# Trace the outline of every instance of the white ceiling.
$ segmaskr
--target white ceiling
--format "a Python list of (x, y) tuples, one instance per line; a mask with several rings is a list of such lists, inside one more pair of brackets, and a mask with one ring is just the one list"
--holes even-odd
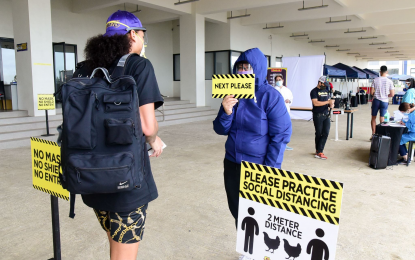
[[(146, 12), (140, 13), (140, 17), (149, 15), (150, 22), (177, 19), (180, 14), (195, 12), (216, 18), (218, 14), (223, 14), (223, 18), (232, 11), (234, 15), (243, 14), (247, 11), (250, 16), (245, 18), (240, 18), (241, 24), (245, 26), (261, 25), (270, 27), (280, 25), (285, 28), (267, 30), (272, 34), (279, 34), (289, 36), (293, 34), (308, 34), (308, 37), (294, 38), (299, 41), (325, 41), (320, 43), (308, 43), (321, 46), (336, 45), (340, 47), (326, 47), (332, 49), (351, 49), (345, 53), (359, 53), (362, 59), (385, 60), (396, 60), (401, 58), (409, 60), (415, 59), (415, 0), (323, 0), (324, 5), (329, 7), (303, 11), (297, 10), (303, 7), (303, 1), (291, 0), (200, 0), (191, 4), (173, 5), (179, 0), (130, 0), (126, 1), (112, 0), (89, 0), (87, 7), (84, 0), (73, 0), (73, 8), (74, 12), (89, 11), (121, 4), (127, 2), (130, 9), (137, 5), (141, 8), (147, 8)], [(305, 7), (322, 5), (322, 0), (305, 0)], [(350, 22), (332, 23), (325, 23), (330, 20), (346, 20), (346, 15)], [(349, 30), (354, 31), (365, 30), (365, 32), (351, 33), (344, 33)], [(362, 37), (377, 37), (372, 39), (357, 39)], [(383, 43), (383, 45), (369, 45)], [(357, 54), (349, 54), (353, 57)], [(226, 18), (221, 20), (226, 22)], [(380, 49), (386, 47), (390, 49)]]

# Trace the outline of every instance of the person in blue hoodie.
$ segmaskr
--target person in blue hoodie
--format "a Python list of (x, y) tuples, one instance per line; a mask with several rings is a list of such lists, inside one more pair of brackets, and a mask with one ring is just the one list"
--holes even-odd
[(228, 206), (237, 226), (238, 220), (239, 186), (240, 182), (241, 160), (277, 168), (281, 168), (284, 153), (287, 143), (289, 143), (292, 132), (292, 128), (290, 116), (286, 108), (284, 99), (280, 93), (268, 83), (266, 79), (267, 73), (267, 60), (263, 53), (257, 47), (243, 52), (235, 63), (233, 74), (255, 74), (255, 99), (235, 99), (232, 95), (225, 97), (216, 118), (213, 122), (214, 131), (218, 134), (228, 136), (225, 146), (226, 152), (224, 163), (224, 182), (228, 200)]

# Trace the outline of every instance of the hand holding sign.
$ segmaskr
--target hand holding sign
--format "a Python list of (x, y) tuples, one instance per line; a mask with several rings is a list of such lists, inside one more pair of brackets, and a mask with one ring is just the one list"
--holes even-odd
[(233, 108), (238, 101), (235, 97), (234, 99), (234, 95), (227, 95), (222, 102), (222, 105), (227, 115), (231, 115), (233, 111)]

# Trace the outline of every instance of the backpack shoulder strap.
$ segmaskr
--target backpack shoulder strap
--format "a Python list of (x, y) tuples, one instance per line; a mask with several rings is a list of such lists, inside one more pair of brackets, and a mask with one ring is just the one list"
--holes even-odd
[(114, 78), (120, 77), (120, 76), (124, 75), (125, 71), (125, 68), (129, 58), (132, 56), (136, 55), (138, 54), (130, 53), (121, 57), (119, 61), (118, 62), (116, 67), (112, 73), (111, 77)]

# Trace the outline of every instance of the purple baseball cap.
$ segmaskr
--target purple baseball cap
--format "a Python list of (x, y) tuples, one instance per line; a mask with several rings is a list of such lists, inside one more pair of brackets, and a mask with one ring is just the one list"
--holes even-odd
[(103, 36), (113, 36), (117, 34), (124, 35), (128, 32), (132, 30), (139, 30), (146, 31), (146, 28), (143, 27), (141, 21), (133, 14), (127, 11), (123, 11), (119, 10), (117, 11), (108, 17), (106, 25), (106, 32)]

